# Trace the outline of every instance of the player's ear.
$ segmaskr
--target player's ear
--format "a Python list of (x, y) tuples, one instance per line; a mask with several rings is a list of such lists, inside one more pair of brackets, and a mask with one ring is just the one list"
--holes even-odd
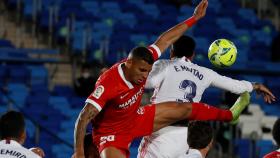
[(130, 68), (132, 64), (133, 60), (130, 58), (129, 60), (128, 58), (125, 64), (128, 68)]

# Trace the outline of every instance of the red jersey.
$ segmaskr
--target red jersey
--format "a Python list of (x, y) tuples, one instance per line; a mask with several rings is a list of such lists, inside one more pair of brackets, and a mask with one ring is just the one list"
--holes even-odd
[(274, 151), (264, 156), (263, 158), (280, 158), (280, 149), (275, 151)]
[[(101, 133), (112, 134), (110, 133), (121, 132), (123, 133), (130, 132), (126, 129), (133, 128), (137, 111), (140, 105), (144, 89), (145, 81), (138, 85), (134, 85), (130, 82), (125, 79), (124, 73), (122, 67), (121, 67), (124, 62), (120, 62), (111, 67), (111, 68), (102, 75), (101, 75), (96, 84), (94, 92), (89, 96), (86, 102), (91, 104), (97, 108), (100, 112), (93, 121), (94, 131), (95, 134)], [(160, 52), (159, 48), (155, 45), (151, 45), (148, 49), (152, 52), (154, 59), (156, 59), (160, 56)]]

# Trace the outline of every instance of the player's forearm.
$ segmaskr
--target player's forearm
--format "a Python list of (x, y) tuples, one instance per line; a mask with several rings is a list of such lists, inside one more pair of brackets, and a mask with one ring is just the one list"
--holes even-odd
[(162, 53), (181, 36), (183, 35), (185, 31), (198, 21), (200, 19), (205, 16), (206, 10), (208, 5), (208, 1), (206, 0), (201, 0), (201, 1), (197, 6), (194, 11), (194, 13), (192, 17), (181, 23), (175, 26), (162, 34), (155, 43), (155, 46), (156, 44)]
[(156, 42), (155, 43), (159, 48), (161, 51), (162, 52), (163, 52), (172, 44), (180, 37), (185, 33), (183, 32), (186, 32), (189, 27), (188, 26), (186, 23), (183, 22), (173, 27), (162, 34), (160, 36)]
[(89, 104), (87, 104), (82, 110), (79, 115), (77, 119), (75, 124), (74, 135), (74, 150), (77, 152), (83, 152), (84, 148), (84, 138), (86, 130), (86, 128), (90, 121), (98, 114), (98, 110), (91, 105)]

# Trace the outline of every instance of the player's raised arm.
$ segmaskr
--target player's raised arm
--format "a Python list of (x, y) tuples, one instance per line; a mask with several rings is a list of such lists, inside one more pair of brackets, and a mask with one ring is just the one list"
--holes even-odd
[(201, 1), (195, 9), (192, 17), (177, 25), (168, 30), (159, 36), (159, 37), (154, 44), (159, 48), (162, 53), (181, 36), (185, 33), (184, 32), (199, 20), (203, 17), (205, 16), (207, 7), (208, 5), (208, 0), (201, 0)]
[(75, 124), (74, 135), (74, 152), (75, 152), (72, 158), (84, 158), (84, 139), (87, 125), (88, 125), (91, 120), (95, 118), (95, 117), (99, 112), (99, 110), (94, 106), (89, 103), (86, 103), (86, 104), (82, 110), (81, 111), (77, 119)]

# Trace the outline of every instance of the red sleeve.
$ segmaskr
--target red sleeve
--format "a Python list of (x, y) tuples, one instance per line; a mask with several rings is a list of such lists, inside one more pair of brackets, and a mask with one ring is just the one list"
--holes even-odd
[(161, 56), (161, 52), (159, 48), (154, 44), (153, 44), (149, 46), (148, 47), (148, 48), (151, 52), (155, 61)]
[(99, 81), (96, 84), (95, 88), (91, 95), (87, 98), (86, 103), (90, 103), (91, 104), (100, 111), (101, 111), (103, 107), (104, 107), (106, 103), (109, 99), (111, 95), (111, 92), (109, 88), (109, 83), (103, 80), (104, 81)]
[(209, 120), (222, 121), (231, 121), (232, 119), (232, 114), (230, 110), (225, 110), (221, 109), (211, 106), (208, 105), (203, 103), (192, 103), (192, 111), (191, 116), (187, 119), (192, 120), (198, 120), (205, 121)]

